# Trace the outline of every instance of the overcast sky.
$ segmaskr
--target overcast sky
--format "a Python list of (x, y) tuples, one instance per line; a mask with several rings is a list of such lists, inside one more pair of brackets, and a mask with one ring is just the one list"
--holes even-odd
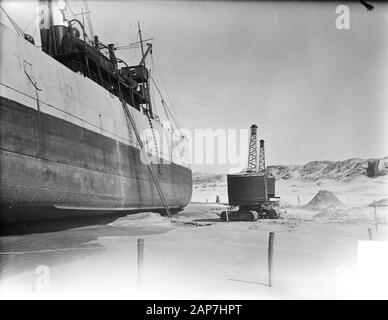
[[(336, 30), (336, 6), (346, 2), (290, 2), (273, 3), (269, 2), (175, 1), (88, 1), (94, 30), (105, 43), (127, 44), (137, 40), (137, 21), (141, 22), (144, 38), (153, 37), (154, 48), (152, 65), (162, 88), (166, 87), (182, 126), (192, 130), (196, 128), (248, 128), (253, 122), (259, 126), (259, 135), (266, 140), (266, 155), (268, 164), (302, 164), (314, 160), (341, 160), (353, 157), (370, 158), (388, 155), (387, 131), (388, 73), (388, 4), (376, 2), (374, 11), (368, 11), (358, 2), (348, 3), (350, 10), (350, 30)], [(35, 12), (35, 4), (21, 5), (4, 1), (4, 6), (19, 24), (25, 29)], [(226, 166), (197, 166), (192, 167), (196, 171), (228, 171)], [(134, 64), (138, 59), (138, 53), (127, 51), (124, 56)], [(79, 12), (83, 2), (69, 1), (75, 12)], [(27, 31), (33, 34), (35, 26), (33, 22)]]

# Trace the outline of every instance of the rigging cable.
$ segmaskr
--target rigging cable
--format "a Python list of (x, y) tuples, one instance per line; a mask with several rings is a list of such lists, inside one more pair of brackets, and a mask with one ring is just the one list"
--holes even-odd
[[(151, 79), (158, 91), (161, 98), (161, 102), (165, 113), (169, 121), (176, 126), (177, 129), (181, 128), (181, 127), (177, 119), (171, 109), (167, 104), (161, 92), (154, 79), (151, 76)], [(172, 122), (171, 120), (172, 118)]]
[(72, 9), (68, 3), (68, 2), (69, 1), (65, 0), (65, 3), (68, 8), (73, 16), (73, 18), (77, 18), (76, 17)]
[(107, 38), (111, 43), (115, 43), (114, 42), (110, 36), (106, 33), (102, 25), (102, 23), (100, 23), (96, 15), (94, 13), (93, 15), (94, 19), (100, 27), (101, 30)]
[[(170, 109), (165, 100), (162, 93), (153, 76), (151, 75), (150, 77), (152, 81), (152, 82), (157, 90), (161, 99), (161, 101), (164, 111), (169, 122), (170, 121), (172, 124), (171, 117), (176, 127), (179, 128), (179, 124), (175, 117), (173, 113)], [(156, 75), (156, 72), (155, 73)]]
[(169, 115), (167, 114), (171, 115), (167, 118), (171, 118), (173, 120), (172, 122), (176, 127), (178, 129), (182, 127), (177, 119), (177, 116), (174, 111), (171, 105), (167, 104), (167, 102), (164, 98), (162, 94), (160, 89), (156, 83), (155, 79), (151, 76), (151, 79), (153, 82), (158, 91), (161, 98), (161, 101), (166, 114)]
[(32, 17), (30, 21), (29, 22), (26, 27), (25, 27), (23, 32), (25, 33), (28, 29), (33, 21), (37, 15), (37, 13), (35, 13)]
[(17, 24), (9, 15), (3, 7), (3, 6), (0, 5), (0, 7), (4, 13), (11, 23), (15, 30), (19, 36), (23, 36), (26, 34), (23, 31)]
[(170, 123), (171, 121), (170, 116), (168, 114), (168, 109), (167, 111), (168, 106), (166, 105), (162, 94), (153, 77), (151, 75), (152, 84), (153, 82), (154, 86), (157, 90), (160, 96), (162, 105), (167, 118)]
[(159, 67), (157, 69), (160, 69), (160, 72), (157, 70), (158, 76), (160, 80), (163, 85), (165, 91), (170, 104), (170, 109), (169, 107), (170, 113), (174, 119), (178, 128), (182, 128), (178, 120), (177, 122), (177, 114), (172, 101), (168, 92), (167, 87), (165, 84), (163, 73), (161, 66), (161, 64), (158, 58), (159, 57), (156, 57), (156, 61)]

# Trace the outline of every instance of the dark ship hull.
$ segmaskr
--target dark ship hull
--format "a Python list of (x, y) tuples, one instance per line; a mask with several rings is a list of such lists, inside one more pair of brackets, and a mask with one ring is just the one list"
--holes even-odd
[[(141, 159), (142, 153), (131, 129), (125, 121), (125, 116), (120, 100), (87, 78), (70, 70), (2, 25), (1, 26), (0, 84), (0, 222), (12, 222), (45, 219), (60, 217), (93, 215), (121, 211), (142, 211), (146, 210), (163, 211), (164, 207), (146, 164)], [(170, 150), (173, 145), (173, 133), (167, 130), (156, 121), (152, 120), (155, 131), (167, 139), (168, 150), (157, 153), (148, 150), (156, 164), (150, 165), (157, 176), (165, 199), (172, 211), (179, 210), (189, 203), (192, 191), (192, 175), (181, 149), (179, 160)], [(148, 129), (149, 119), (138, 110), (132, 108), (131, 112), (140, 131)]]

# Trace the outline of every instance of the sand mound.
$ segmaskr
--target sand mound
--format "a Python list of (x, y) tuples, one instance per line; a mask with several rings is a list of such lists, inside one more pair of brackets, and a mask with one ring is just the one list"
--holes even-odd
[(172, 228), (174, 227), (170, 220), (166, 217), (162, 217), (159, 213), (150, 212), (131, 214), (124, 217), (119, 218), (113, 222), (108, 225), (121, 228), (141, 228), (148, 227), (146, 228), (152, 227), (161, 228), (159, 227), (166, 228)]
[(216, 204), (205, 204), (207, 205), (199, 204), (192, 204), (191, 206), (186, 208), (185, 210), (178, 213), (174, 215), (174, 221), (182, 222), (193, 221), (204, 221), (219, 220), (219, 214), (227, 208), (227, 206)]
[[(333, 205), (319, 210), (317, 214), (312, 217), (316, 220), (321, 222), (338, 223), (364, 224), (370, 223), (374, 223), (374, 219), (372, 211), (367, 207), (360, 207), (350, 208), (340, 207)], [(384, 219), (379, 219), (380, 223), (385, 223)]]
[(331, 192), (326, 190), (320, 190), (314, 197), (307, 205), (304, 206), (307, 208), (316, 209), (325, 208), (330, 206), (341, 207), (345, 205)]
[(373, 205), (380, 206), (388, 206), (388, 198), (383, 198), (383, 199), (371, 203), (370, 206), (375, 206)]

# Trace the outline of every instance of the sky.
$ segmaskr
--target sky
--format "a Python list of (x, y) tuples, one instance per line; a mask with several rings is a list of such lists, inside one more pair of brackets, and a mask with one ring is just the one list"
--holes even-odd
[[(266, 141), (266, 164), (302, 164), (316, 160), (342, 160), (355, 157), (366, 158), (387, 156), (388, 85), (388, 4), (377, 2), (373, 11), (368, 11), (358, 2), (299, 2), (181, 1), (122, 1), (88, 1), (94, 33), (105, 43), (127, 44), (137, 41), (137, 22), (140, 21), (144, 38), (154, 38), (152, 59), (148, 63), (166, 99), (176, 112), (181, 126), (192, 131), (196, 129), (248, 129), (252, 123), (258, 124), (259, 136)], [(36, 2), (24, 4), (2, 0), (2, 5), (20, 26), (32, 34), (37, 24), (29, 23), (35, 12)], [(350, 30), (337, 30), (335, 22), (337, 18), (336, 6), (346, 4), (350, 9)], [(207, 165), (193, 164), (193, 171), (224, 172), (229, 170), (228, 165)], [(134, 64), (140, 60), (139, 51), (119, 51), (125, 59)], [(80, 12), (84, 2), (67, 0), (75, 13)], [(246, 154), (247, 142), (241, 148)]]

